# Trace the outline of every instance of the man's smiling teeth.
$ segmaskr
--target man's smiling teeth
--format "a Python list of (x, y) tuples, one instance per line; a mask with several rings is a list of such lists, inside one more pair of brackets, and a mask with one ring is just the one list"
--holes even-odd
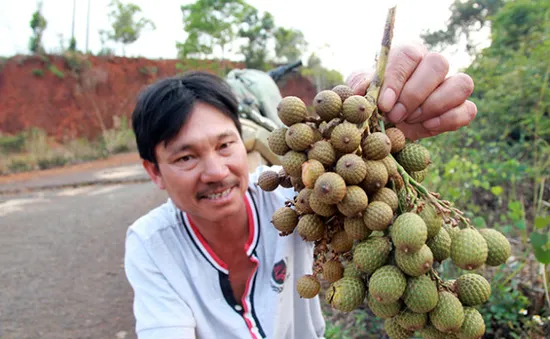
[(227, 196), (231, 190), (231, 188), (229, 188), (224, 191), (220, 193), (207, 195), (207, 198), (211, 200), (218, 199)]

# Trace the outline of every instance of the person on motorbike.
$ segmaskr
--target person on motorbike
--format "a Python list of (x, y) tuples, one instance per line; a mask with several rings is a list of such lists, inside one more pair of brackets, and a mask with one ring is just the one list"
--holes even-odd
[[(127, 278), (134, 292), (133, 309), (136, 321), (135, 330), (139, 339), (158, 338), (166, 339), (217, 338), (324, 338), (325, 326), (319, 298), (305, 299), (296, 294), (295, 283), (303, 274), (311, 273), (313, 261), (313, 244), (305, 241), (295, 234), (281, 237), (270, 222), (272, 213), (295, 195), (292, 189), (280, 187), (272, 192), (264, 192), (256, 184), (259, 174), (271, 167), (248, 168), (246, 150), (243, 144), (236, 97), (225, 80), (204, 72), (190, 72), (181, 76), (163, 79), (145, 89), (139, 97), (132, 116), (132, 123), (143, 166), (158, 188), (166, 191), (169, 197), (166, 202), (145, 214), (129, 226), (126, 236), (124, 265)], [(447, 76), (449, 63), (442, 55), (428, 52), (423, 46), (406, 45), (392, 48), (378, 106), (412, 140), (455, 130), (469, 124), (477, 114), (477, 107), (468, 98), (473, 90), (473, 81), (466, 73)], [(366, 72), (357, 72), (348, 77), (347, 82), (357, 94), (364, 95), (370, 78)]]

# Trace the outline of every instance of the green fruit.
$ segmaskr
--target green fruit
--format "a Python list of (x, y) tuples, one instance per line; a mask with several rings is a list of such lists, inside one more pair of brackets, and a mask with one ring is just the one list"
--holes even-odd
[(395, 260), (398, 267), (405, 273), (410, 276), (419, 276), (424, 274), (429, 271), (433, 264), (433, 255), (431, 251), (427, 245), (423, 245), (419, 251), (412, 253), (406, 253), (399, 250), (395, 251)]
[(346, 187), (346, 193), (343, 199), (337, 205), (338, 210), (344, 215), (348, 217), (356, 216), (361, 212), (365, 211), (367, 207), (368, 203), (368, 198), (366, 194), (362, 188), (356, 185), (352, 185)]
[(377, 231), (382, 231), (387, 229), (393, 217), (393, 212), (390, 206), (384, 202), (380, 201), (370, 202), (366, 208), (363, 213), (363, 220), (365, 224), (370, 230)]
[(279, 103), (277, 107), (277, 112), (280, 119), (286, 126), (290, 126), (294, 124), (303, 122), (307, 118), (308, 114), (307, 108), (303, 100), (298, 97), (294, 96), (285, 96)]
[(386, 304), (393, 303), (400, 299), (404, 292), (407, 284), (407, 280), (404, 274), (396, 266), (390, 265), (386, 265), (377, 269), (370, 278), (368, 287), (368, 291), (376, 301), (382, 304)]
[(390, 140), (387, 135), (381, 132), (374, 132), (367, 136), (364, 140), (361, 146), (362, 146), (363, 155), (366, 159), (373, 160), (382, 160), (390, 154), (391, 146)]
[(314, 140), (314, 136), (313, 129), (305, 123), (297, 123), (290, 126), (286, 132), (285, 136), (285, 140), (288, 146), (293, 150), (301, 152), (307, 149), (312, 144)]
[(325, 234), (325, 226), (323, 222), (319, 216), (315, 214), (308, 214), (301, 216), (296, 227), (296, 232), (301, 236), (303, 240), (308, 241), (313, 241), (320, 240)]
[(373, 194), (371, 198), (369, 199), (371, 202), (378, 201), (384, 202), (390, 206), (393, 212), (397, 211), (398, 205), (399, 203), (397, 194), (391, 189), (387, 187), (383, 187)]
[(462, 325), (464, 321), (464, 312), (462, 304), (458, 298), (449, 292), (445, 291), (439, 291), (439, 299), (435, 308), (429, 312), (429, 321), (440, 331), (446, 333), (457, 331)]
[(428, 239), (427, 245), (432, 252), (434, 257), (434, 261), (441, 262), (445, 260), (450, 257), (451, 242), (451, 238), (446, 230), (443, 227), (437, 234), (436, 236), (429, 240)]
[(339, 95), (343, 103), (346, 99), (354, 95), (354, 92), (349, 86), (341, 84), (340, 85), (336, 85), (332, 90), (333, 91)]
[(403, 304), (400, 299), (395, 302), (386, 304), (379, 303), (371, 294), (367, 294), (367, 305), (374, 315), (384, 319), (393, 317), (400, 313), (401, 309), (403, 308)]
[(421, 183), (423, 182), (427, 175), (429, 170), (429, 166), (424, 169), (425, 170), (411, 172), (409, 173), (410, 175), (416, 182)]
[(272, 191), (276, 189), (279, 185), (279, 174), (276, 172), (272, 170), (266, 170), (260, 174), (258, 178), (258, 182), (257, 182), (261, 189), (265, 191)]
[(357, 240), (362, 240), (367, 238), (372, 232), (365, 224), (362, 216), (357, 216), (355, 217), (346, 217), (344, 220), (344, 229), (350, 238)]
[(316, 181), (314, 187), (314, 191), (316, 195), (323, 203), (328, 204), (336, 204), (342, 200), (346, 194), (347, 189), (345, 182), (341, 176), (336, 173), (332, 172), (327, 172), (319, 176)]
[(345, 277), (349, 277), (362, 278), (362, 273), (353, 263), (349, 263), (345, 266), (343, 276)]
[(318, 295), (321, 286), (319, 280), (315, 276), (307, 274), (299, 278), (296, 284), (296, 289), (301, 298), (313, 298)]
[(472, 307), (464, 307), (464, 322), (459, 330), (455, 335), (460, 339), (475, 339), (482, 338), (485, 333), (486, 328), (484, 320), (482, 316), (479, 311)]
[(402, 312), (396, 316), (396, 320), (398, 324), (406, 330), (415, 331), (419, 330), (425, 327), (428, 317), (426, 313), (416, 313), (407, 309)]
[(325, 169), (322, 163), (314, 159), (310, 159), (302, 164), (301, 176), (302, 182), (306, 188), (313, 188), (316, 181), (318, 177), (325, 173)]
[(280, 127), (273, 130), (270, 134), (267, 139), (268, 143), (268, 146), (272, 152), (278, 155), (283, 155), (290, 150), (290, 149), (286, 142), (286, 133), (288, 129), (287, 127)]
[(330, 217), (337, 213), (337, 206), (333, 204), (327, 204), (322, 201), (317, 195), (314, 191), (313, 191), (309, 197), (309, 205), (313, 212), (320, 216), (326, 217)]
[(424, 221), (427, 227), (428, 233), (428, 239), (432, 238), (438, 233), (442, 226), (443, 218), (441, 214), (437, 212), (436, 208), (432, 204), (427, 202), (423, 206), (421, 210), (418, 214)]
[(344, 277), (329, 286), (326, 292), (326, 302), (336, 309), (343, 312), (351, 312), (362, 304), (365, 298), (366, 294), (365, 286), (362, 280), (358, 278), (348, 277)]
[(403, 328), (398, 324), (396, 318), (394, 317), (395, 318), (391, 318), (385, 319), (384, 325), (384, 329), (390, 339), (407, 339), (411, 337), (414, 333), (413, 331), (410, 331)]
[(367, 273), (367, 275), (371, 275), (375, 270), (384, 265), (388, 258), (391, 248), (389, 239), (385, 237), (372, 237), (372, 236), (357, 244), (353, 251), (353, 263), (363, 272)]
[(454, 264), (459, 267), (466, 270), (473, 270), (482, 266), (486, 261), (488, 254), (488, 248), (487, 243), (477, 229), (467, 228), (459, 231), (459, 232), (452, 240), (450, 257)]
[(438, 290), (435, 282), (427, 275), (421, 275), (416, 277), (409, 277), (407, 281), (407, 286), (402, 298), (406, 306), (412, 311), (416, 313), (427, 313), (434, 309), (437, 304), (439, 297)]
[(486, 241), (488, 248), (488, 255), (485, 263), (490, 266), (498, 266), (505, 263), (511, 254), (511, 247), (510, 243), (506, 237), (500, 232), (493, 229), (486, 228), (478, 230), (483, 237)]
[(314, 159), (319, 161), (325, 166), (331, 166), (336, 160), (336, 154), (334, 149), (328, 141), (324, 140), (316, 141), (307, 152), (307, 159)]
[(445, 333), (441, 332), (432, 325), (431, 324), (418, 331), (420, 335), (421, 335), (423, 339), (446, 339), (450, 338)]
[(421, 171), (428, 167), (431, 162), (430, 155), (427, 149), (423, 146), (417, 143), (408, 143), (400, 152), (396, 154), (396, 159), (403, 167), (408, 173), (412, 172)]
[(288, 175), (295, 177), (301, 177), (302, 164), (307, 160), (307, 156), (303, 153), (292, 150), (290, 150), (282, 156), (281, 161), (282, 166)]
[(391, 228), (391, 235), (394, 246), (400, 251), (407, 253), (414, 253), (420, 250), (425, 245), (427, 238), (427, 228), (425, 222), (417, 213), (407, 212), (398, 216), (394, 221)]
[(361, 182), (361, 186), (367, 193), (372, 194), (376, 192), (387, 184), (389, 178), (388, 173), (386, 167), (381, 160), (366, 160), (365, 162), (367, 170), (364, 180)]
[(313, 213), (313, 211), (310, 206), (309, 201), (311, 194), (314, 190), (307, 188), (303, 188), (299, 193), (295, 200), (295, 205), (296, 211), (300, 213), (301, 214), (306, 214)]
[(360, 124), (364, 122), (370, 118), (376, 106), (368, 100), (363, 96), (359, 95), (352, 95), (343, 101), (342, 112), (343, 118), (348, 121), (355, 124)]
[(451, 238), (452, 240), (460, 232), (460, 228), (459, 227), (450, 225), (451, 224), (444, 223), (442, 226), (447, 232)]
[(313, 100), (313, 107), (317, 115), (324, 121), (329, 121), (339, 116), (342, 108), (342, 100), (339, 95), (335, 92), (331, 90), (322, 90), (316, 94)]
[(356, 185), (362, 182), (365, 177), (367, 170), (366, 165), (362, 158), (355, 154), (345, 154), (337, 161), (335, 170), (345, 181), (349, 185)]
[(334, 149), (343, 153), (351, 153), (355, 151), (360, 146), (361, 138), (361, 132), (355, 125), (345, 121), (344, 122), (336, 126), (333, 130), (331, 134), (330, 141), (334, 148)]
[(297, 212), (293, 209), (285, 206), (277, 209), (273, 214), (271, 222), (276, 229), (284, 234), (291, 234), (296, 227), (298, 223), (298, 216)]
[(404, 148), (406, 143), (406, 139), (404, 134), (400, 129), (395, 127), (392, 127), (385, 130), (386, 135), (387, 135), (390, 140), (391, 146), (391, 153), (396, 153), (400, 151)]
[(460, 276), (455, 282), (454, 286), (459, 299), (466, 306), (478, 306), (487, 302), (491, 294), (491, 286), (487, 280), (481, 275), (474, 273), (467, 273)]

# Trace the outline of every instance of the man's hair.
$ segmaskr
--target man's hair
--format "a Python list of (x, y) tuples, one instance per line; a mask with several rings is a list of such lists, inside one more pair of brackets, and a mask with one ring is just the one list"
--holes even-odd
[(154, 151), (156, 146), (162, 142), (166, 146), (178, 133), (189, 117), (196, 103), (200, 102), (211, 105), (233, 120), (241, 137), (242, 135), (241, 125), (239, 119), (238, 102), (230, 86), (221, 77), (202, 71), (190, 71), (181, 75), (163, 79), (149, 86), (138, 95), (137, 102), (132, 115), (132, 124), (136, 139), (137, 147), (141, 158), (157, 164), (156, 156)]

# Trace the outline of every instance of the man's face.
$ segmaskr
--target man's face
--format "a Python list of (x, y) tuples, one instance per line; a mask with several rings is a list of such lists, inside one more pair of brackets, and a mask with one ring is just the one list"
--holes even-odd
[(238, 212), (244, 208), (243, 196), (248, 186), (248, 166), (246, 149), (232, 120), (212, 106), (197, 102), (188, 120), (174, 139), (165, 148), (163, 142), (155, 148), (159, 168), (158, 172), (149, 161), (144, 164), (149, 174), (159, 188), (165, 189), (178, 208), (188, 213), (194, 221), (221, 221)]

